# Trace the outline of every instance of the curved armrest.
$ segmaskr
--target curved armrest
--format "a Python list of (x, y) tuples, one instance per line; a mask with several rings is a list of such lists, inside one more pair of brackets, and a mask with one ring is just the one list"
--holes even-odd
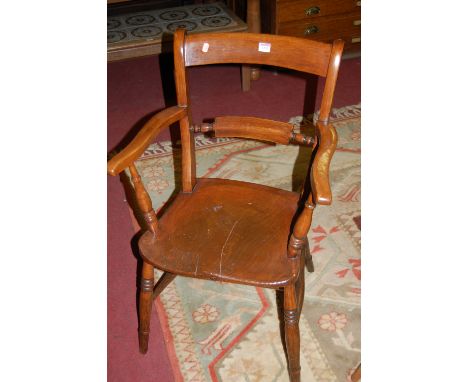
[(337, 145), (337, 134), (335, 129), (331, 123), (326, 125), (321, 122), (317, 122), (317, 134), (319, 141), (318, 148), (312, 166), (311, 186), (314, 199), (317, 204), (330, 205), (332, 200), (332, 196), (329, 179), (329, 166)]
[(115, 176), (117, 175), (130, 165), (137, 159), (138, 159), (151, 142), (159, 133), (163, 129), (175, 122), (181, 119), (187, 115), (187, 111), (186, 107), (174, 106), (159, 112), (155, 115), (146, 123), (142, 129), (128, 145), (110, 160), (108, 161), (107, 170), (108, 174)]

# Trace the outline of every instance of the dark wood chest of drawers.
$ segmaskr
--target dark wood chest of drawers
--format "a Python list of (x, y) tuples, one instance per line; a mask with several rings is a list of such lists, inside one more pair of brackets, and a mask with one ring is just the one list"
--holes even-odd
[(339, 38), (345, 40), (345, 51), (350, 52), (355, 52), (360, 51), (361, 19), (360, 8), (361, 0), (261, 0), (262, 27), (262, 32), (276, 34), (299, 37), (308, 38), (320, 41), (329, 42)]

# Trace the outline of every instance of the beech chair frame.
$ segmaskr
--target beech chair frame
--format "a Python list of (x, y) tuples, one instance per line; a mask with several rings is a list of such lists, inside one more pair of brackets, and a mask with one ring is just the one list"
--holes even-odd
[[(290, 379), (294, 382), (300, 381), (300, 345), (299, 322), (304, 296), (304, 268), (312, 270), (311, 258), (307, 236), (316, 204), (329, 205), (333, 201), (329, 179), (329, 166), (337, 144), (337, 134), (329, 118), (344, 42), (337, 39), (331, 44), (284, 36), (246, 33), (200, 34), (188, 35), (182, 30), (177, 30), (174, 37), (174, 57), (177, 98), (178, 105), (166, 109), (153, 116), (127, 147), (112, 158), (108, 163), (108, 174), (115, 176), (128, 167), (139, 208), (146, 222), (145, 233), (140, 240), (139, 245), (143, 260), (139, 298), (139, 343), (141, 353), (147, 353), (151, 310), (153, 301), (177, 275), (263, 286), (284, 291), (284, 331)], [(285, 251), (282, 266), (288, 268), (288, 276), (275, 280), (262, 278), (260, 263), (258, 280), (250, 275), (231, 277), (220, 272), (205, 271), (196, 269), (181, 269), (177, 273), (169, 271), (175, 269), (174, 264), (165, 265), (155, 260), (154, 252), (162, 233), (148, 193), (145, 189), (134, 163), (161, 131), (175, 122), (179, 122), (182, 146), (182, 190), (177, 198), (189, 198), (196, 194), (197, 183), (206, 184), (196, 177), (194, 133), (213, 131), (216, 137), (235, 137), (261, 140), (281, 144), (297, 143), (312, 146), (311, 163), (302, 194), (298, 199), (298, 204), (285, 245)], [(326, 78), (318, 119), (312, 136), (294, 133), (292, 124), (259, 118), (226, 116), (216, 118), (213, 124), (192, 125), (186, 67), (227, 63), (275, 66), (310, 73)], [(270, 188), (258, 185), (252, 188), (252, 194), (258, 190), (274, 195)], [(165, 271), (155, 286), (154, 275), (155, 267)], [(219, 185), (231, 185), (227, 182)]]

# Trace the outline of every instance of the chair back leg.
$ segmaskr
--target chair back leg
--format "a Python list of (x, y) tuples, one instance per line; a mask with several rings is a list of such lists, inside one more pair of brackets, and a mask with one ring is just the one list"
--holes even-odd
[(289, 373), (291, 382), (300, 382), (300, 343), (299, 320), (299, 309), (297, 298), (296, 284), (292, 284), (284, 287), (284, 314), (285, 334), (285, 338), (287, 353)]
[(251, 86), (251, 69), (250, 65), (242, 65), (241, 69), (242, 83), (242, 90), (245, 92), (250, 90)]
[(310, 248), (308, 238), (306, 238), (305, 241), (304, 247), (303, 247), (305, 262), (306, 267), (308, 272), (310, 273), (314, 272), (314, 269), (312, 257), (310, 250)]
[(300, 319), (304, 300), (305, 288), (305, 267), (301, 265), (301, 271), (295, 286), (297, 299), (298, 320)]

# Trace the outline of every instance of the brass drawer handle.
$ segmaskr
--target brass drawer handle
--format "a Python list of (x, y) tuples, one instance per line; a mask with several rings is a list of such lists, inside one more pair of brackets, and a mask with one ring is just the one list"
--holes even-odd
[(314, 6), (305, 10), (305, 14), (308, 16), (315, 15), (319, 13), (320, 13), (320, 7), (316, 6)]
[(356, 6), (360, 7), (361, 5), (361, 1), (357, 1), (356, 4)]
[(308, 27), (307, 27), (304, 32), (305, 35), (310, 35), (318, 32), (319, 30), (319, 28), (317, 26), (313, 25)]
[(361, 42), (361, 38), (359, 37), (355, 38), (352, 38), (351, 43), (357, 43)]
[(361, 24), (361, 20), (354, 20), (353, 23), (354, 26), (360, 26)]

